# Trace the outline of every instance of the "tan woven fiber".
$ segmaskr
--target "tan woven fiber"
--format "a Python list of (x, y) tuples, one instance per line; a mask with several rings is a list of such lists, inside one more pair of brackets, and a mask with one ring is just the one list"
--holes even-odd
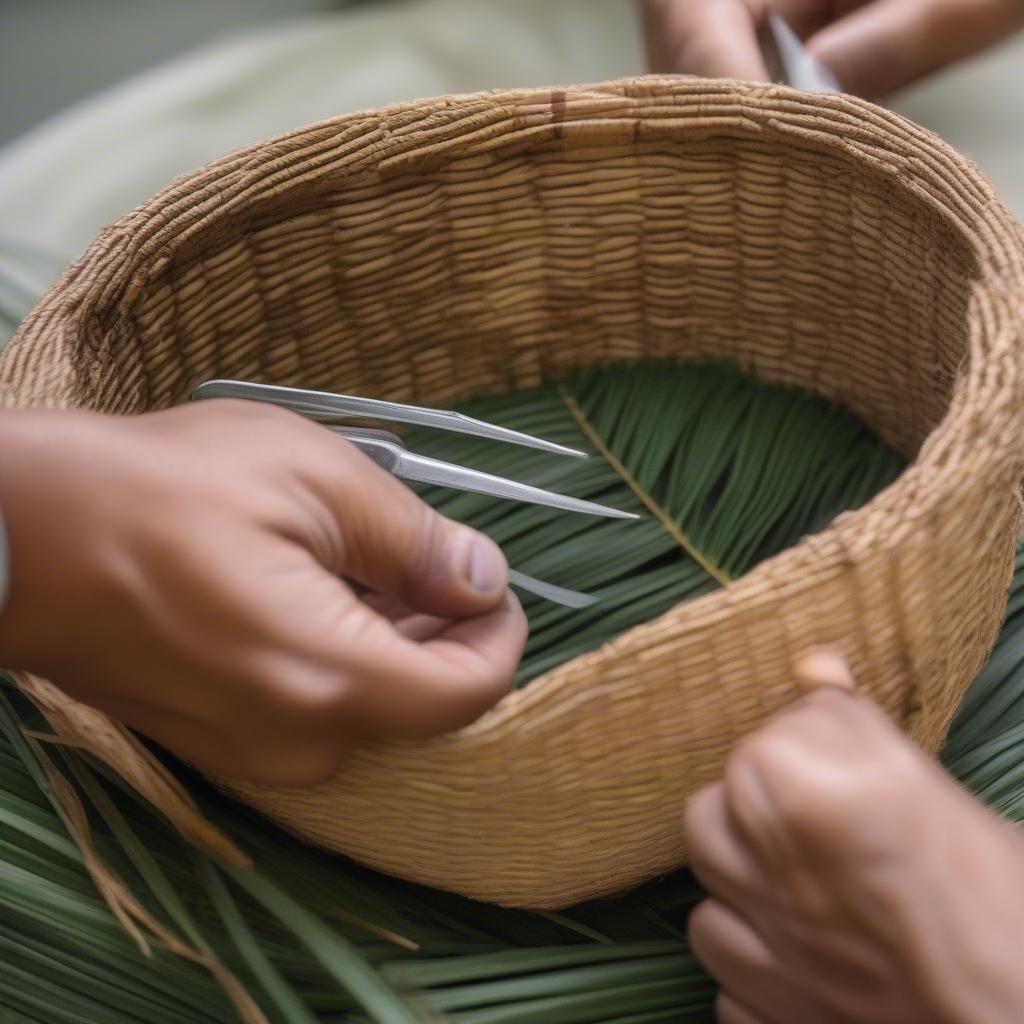
[(333, 783), (305, 792), (234, 786), (236, 793), (296, 833), (395, 874), (502, 903), (550, 908), (630, 886), (684, 861), (679, 822), (687, 795), (718, 774), (728, 746), (796, 696), (788, 671), (793, 657), (813, 644), (835, 644), (848, 656), (861, 683), (924, 747), (936, 750), (956, 704), (989, 650), (1001, 617), (1019, 523), (1018, 486), (1024, 466), (1024, 248), (1020, 229), (973, 166), (928, 133), (891, 113), (851, 98), (693, 79), (647, 78), (594, 86), (505, 92), (416, 102), (319, 124), (235, 154), (181, 180), (106, 230), (31, 313), (0, 363), (0, 395), (6, 405), (68, 404), (127, 414), (183, 401), (197, 381), (214, 376), (240, 377), (444, 405), (469, 392), (521, 389), (580, 365), (640, 356), (729, 357), (766, 379), (811, 389), (852, 409), (915, 463), (878, 498), (723, 590), (687, 604), (536, 681), (471, 728), (423, 745), (383, 745), (360, 752)]

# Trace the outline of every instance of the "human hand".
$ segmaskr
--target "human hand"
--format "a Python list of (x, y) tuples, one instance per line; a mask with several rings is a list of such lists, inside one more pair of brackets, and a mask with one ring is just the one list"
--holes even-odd
[(809, 50), (835, 74), (845, 91), (875, 98), (887, 94), (945, 66), (977, 53), (1024, 26), (1023, 0), (643, 0), (649, 67), (655, 72), (765, 80), (769, 77), (758, 41), (758, 29), (768, 8), (782, 15), (808, 44)]
[[(486, 537), (442, 517), (345, 441), (294, 414), (254, 403), (211, 401), (132, 418), (50, 411), (0, 413), (0, 494), (11, 550), (11, 588), (0, 621), (0, 664), (46, 676), (75, 698), (105, 711), (212, 774), (271, 784), (304, 785), (328, 779), (358, 742), (382, 737), (416, 739), (455, 729), (477, 718), (508, 690), (527, 634), (523, 612), (507, 587), (507, 567), (501, 551)], [(348, 579), (376, 593), (362, 596)]]
[(722, 987), (717, 1006), (718, 1024), (864, 1024), (878, 1020), (915, 1024), (1008, 1024), (1021, 1020), (1024, 986), (1018, 963), (1024, 916), (1024, 842), (1014, 829), (972, 799), (914, 745), (871, 702), (852, 693), (852, 678), (840, 659), (820, 652), (802, 661), (797, 674), (811, 694), (739, 743), (728, 759), (722, 781), (699, 792), (687, 808), (686, 830), (693, 868), (710, 895), (691, 915), (689, 929), (694, 951)]

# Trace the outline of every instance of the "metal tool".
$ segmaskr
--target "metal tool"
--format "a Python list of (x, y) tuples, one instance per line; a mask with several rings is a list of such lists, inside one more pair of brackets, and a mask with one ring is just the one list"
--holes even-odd
[(773, 81), (807, 91), (828, 92), (841, 92), (840, 83), (828, 68), (810, 53), (785, 19), (775, 12), (768, 12), (761, 35), (761, 47)]
[(192, 399), (237, 398), (266, 402), (286, 408), (318, 421), (359, 448), (383, 468), (402, 479), (491, 495), (502, 498), (610, 518), (635, 519), (637, 515), (496, 476), (474, 469), (415, 454), (407, 449), (398, 435), (389, 431), (339, 425), (336, 421), (346, 419), (378, 420), (424, 426), (531, 447), (549, 452), (585, 458), (585, 453), (523, 433), (451, 412), (378, 400), (240, 381), (216, 380), (203, 383), (193, 391)]
[(332, 423), (342, 420), (367, 419), (430, 427), (530, 447), (557, 454), (586, 458), (583, 452), (517, 431), (471, 418), (457, 412), (427, 408), (353, 396), (244, 381), (218, 379), (202, 383), (193, 391), (192, 399), (222, 398), (249, 399), (282, 406), (319, 422)]
[(353, 444), (382, 468), (396, 476), (409, 481), (463, 490), (521, 502), (543, 505), (574, 512), (610, 518), (634, 519), (636, 515), (584, 500), (553, 492), (481, 471), (416, 454), (407, 449), (398, 435), (386, 430), (329, 426), (330, 430)]
[[(596, 516), (625, 519), (639, 518), (635, 513), (627, 512), (411, 452), (397, 434), (384, 429), (342, 425), (341, 420), (370, 420), (418, 425), (521, 445), (556, 454), (586, 458), (585, 453), (517, 431), (452, 412), (372, 399), (234, 380), (210, 380), (196, 387), (191, 399), (231, 398), (260, 401), (284, 407), (322, 423), (325, 427), (350, 442), (381, 467), (401, 479), (474, 492)], [(516, 571), (510, 571), (510, 583), (544, 598), (571, 607), (582, 608), (594, 603), (594, 597), (541, 581)]]

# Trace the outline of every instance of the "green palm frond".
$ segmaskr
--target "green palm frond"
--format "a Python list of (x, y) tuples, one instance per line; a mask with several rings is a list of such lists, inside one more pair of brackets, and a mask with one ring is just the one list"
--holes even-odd
[[(517, 678), (520, 684), (742, 573), (830, 522), (838, 513), (862, 504), (896, 478), (903, 464), (854, 417), (811, 395), (766, 385), (728, 365), (645, 362), (592, 370), (566, 382), (512, 395), (471, 400), (460, 407), (467, 413), (593, 453), (585, 462), (423, 429), (407, 431), (405, 441), (417, 451), (644, 515), (640, 521), (604, 520), (434, 488), (422, 488), (423, 496), (443, 513), (487, 532), (501, 546), (513, 567), (560, 585), (593, 593), (600, 602), (583, 610), (566, 609), (523, 594), (532, 632)], [(601, 447), (624, 466), (635, 489), (610, 464)], [(651, 513), (641, 494), (663, 512), (668, 527)]]
[[(685, 946), (685, 918), (701, 891), (685, 870), (626, 895), (550, 915), (503, 910), (386, 877), (304, 846), (180, 769), (207, 814), (254, 857), (252, 872), (237, 872), (187, 849), (175, 832), (103, 768), (70, 750), (62, 755), (83, 800), (92, 807), (95, 844), (103, 859), (172, 935), (215, 955), (247, 986), (272, 1024), (409, 1024), (671, 1024), (710, 1021), (714, 987)], [(591, 427), (702, 556), (732, 578), (870, 497), (899, 471), (899, 461), (853, 419), (818, 400), (754, 383), (728, 368), (645, 366), (584, 375), (566, 385)], [(41, 1024), (221, 1024), (234, 1019), (230, 1003), (207, 971), (160, 948), (146, 961), (108, 911), (47, 797), (48, 784), (16, 727), (16, 717), (38, 727), (31, 708), (8, 686), (9, 701), (0, 702), (0, 1020)], [(521, 681), (717, 583), (650, 514), (638, 523), (614, 523), (439, 491), (429, 495), (445, 512), (484, 528), (502, 544), (513, 565), (557, 583), (602, 594), (601, 615), (592, 618), (526, 597), (533, 633)], [(1021, 551), (1001, 640), (961, 709), (943, 756), (948, 768), (1009, 817), (1024, 818), (1024, 555)], [(498, 445), (425, 434), (407, 437), (415, 449), (622, 507), (642, 509), (641, 500), (602, 456), (576, 464)], [(556, 386), (525, 394), (467, 402), (467, 411), (578, 447), (581, 426)]]

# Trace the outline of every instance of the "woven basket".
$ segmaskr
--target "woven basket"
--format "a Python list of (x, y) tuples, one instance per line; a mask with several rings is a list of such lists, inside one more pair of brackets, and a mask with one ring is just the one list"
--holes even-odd
[[(494, 93), (411, 103), (319, 124), (229, 156), (176, 183), (105, 231), (30, 314), (0, 364), (0, 398), (9, 406), (44, 404), (130, 413), (177, 404), (205, 377), (239, 377), (445, 405), (467, 393), (525, 388), (581, 365), (635, 357), (728, 357), (767, 380), (808, 388), (850, 408), (914, 463), (874, 501), (718, 592), (684, 605), (535, 681), (470, 728), (429, 743), (365, 748), (332, 783), (304, 792), (233, 785), (234, 792), (297, 834), (397, 875), (509, 905), (552, 907), (626, 888), (684, 861), (679, 819), (687, 796), (717, 775), (730, 745), (796, 696), (788, 669), (794, 656), (814, 644), (834, 644), (847, 655), (863, 687), (928, 750), (937, 749), (953, 710), (997, 634), (1018, 530), (1024, 423), (1024, 251), (1020, 229), (972, 165), (914, 124), (856, 99), (692, 79), (650, 78), (586, 87)], [(116, 729), (78, 708), (91, 747), (117, 763)], [(26, 678), (68, 732), (76, 707), (45, 683)]]

